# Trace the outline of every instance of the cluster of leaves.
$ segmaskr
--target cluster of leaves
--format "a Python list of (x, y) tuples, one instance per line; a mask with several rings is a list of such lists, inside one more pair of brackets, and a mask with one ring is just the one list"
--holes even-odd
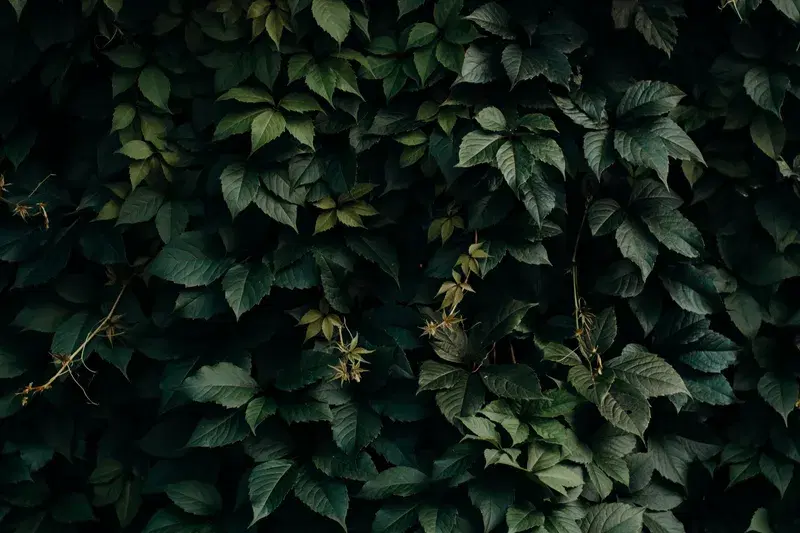
[(800, 401), (800, 129), (791, 117), (800, 115), (800, 10), (797, 0), (206, 0), (0, 0), (0, 532), (140, 531), (146, 533), (280, 532), (447, 533), (795, 533), (800, 527)]

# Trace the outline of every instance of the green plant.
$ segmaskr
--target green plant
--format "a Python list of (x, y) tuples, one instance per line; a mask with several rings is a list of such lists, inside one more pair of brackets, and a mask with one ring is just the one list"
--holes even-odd
[(473, 533), (794, 533), (799, 528), (800, 386), (800, 170), (798, 64), (800, 8), (795, 0), (545, 0), (211, 0), (9, 0), (0, 7), (0, 532), (138, 531), (145, 533), (279, 532)]

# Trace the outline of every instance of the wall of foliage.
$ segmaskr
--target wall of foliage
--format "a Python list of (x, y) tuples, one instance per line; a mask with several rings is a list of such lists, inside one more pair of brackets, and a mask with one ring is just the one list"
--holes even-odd
[(800, 530), (800, 402), (800, 157), (800, 2), (791, 0), (2, 0), (0, 12), (0, 532), (243, 533), (247, 532), (464, 533), (794, 533)]

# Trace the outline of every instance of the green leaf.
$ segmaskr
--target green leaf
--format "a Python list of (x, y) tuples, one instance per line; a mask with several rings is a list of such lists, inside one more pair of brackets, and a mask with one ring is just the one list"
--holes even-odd
[(464, 18), (473, 22), (488, 32), (506, 39), (514, 39), (515, 35), (510, 29), (510, 17), (507, 11), (501, 6), (494, 2), (490, 2), (483, 5)]
[(792, 375), (779, 375), (771, 372), (767, 372), (759, 379), (757, 388), (760, 396), (781, 415), (786, 425), (788, 425), (788, 416), (795, 408), (796, 404), (800, 398), (800, 386), (796, 378)]
[(355, 235), (348, 235), (346, 239), (347, 246), (357, 254), (365, 259), (378, 265), (380, 269), (390, 276), (398, 286), (400, 285), (399, 276), (399, 262), (396, 250), (388, 241), (379, 236), (372, 236), (365, 233)]
[(587, 213), (587, 219), (592, 235), (599, 236), (607, 235), (616, 230), (620, 226), (624, 219), (624, 213), (619, 205), (614, 199), (602, 198), (593, 202), (590, 206)]
[[(250, 125), (251, 133), (251, 154), (266, 144), (272, 141), (281, 135), (286, 129), (287, 124), (282, 114), (274, 109), (267, 109), (254, 117)], [(331, 2), (336, 0), (327, 0)]]
[(418, 511), (419, 522), (423, 529), (424, 533), (455, 533), (459, 530), (457, 528), (458, 510), (451, 506), (444, 507), (437, 507), (430, 505), (424, 505)]
[(380, 434), (382, 427), (380, 417), (370, 409), (353, 403), (348, 403), (333, 409), (332, 433), (334, 441), (343, 452), (350, 455), (361, 450), (370, 444)]
[(153, 154), (153, 150), (146, 142), (139, 140), (134, 140), (126, 143), (120, 148), (119, 153), (136, 160), (143, 160), (148, 158)]
[(752, 140), (761, 151), (771, 158), (777, 160), (782, 152), (786, 139), (786, 131), (780, 120), (773, 116), (765, 113), (757, 113), (750, 125), (750, 132)]
[(131, 524), (135, 518), (141, 504), (141, 482), (137, 479), (133, 478), (124, 483), (121, 494), (114, 505), (119, 524), (123, 529)]
[(400, 502), (386, 504), (379, 509), (372, 524), (371, 533), (405, 533), (411, 526), (415, 524), (418, 518), (418, 508), (419, 504), (416, 502)]
[(281, 200), (269, 193), (260, 189), (256, 195), (255, 202), (258, 207), (267, 215), (274, 220), (282, 224), (289, 226), (297, 232), (297, 206)]
[(624, 503), (603, 503), (589, 508), (583, 520), (581, 527), (585, 533), (639, 533), (642, 531), (644, 510)]
[(143, 96), (159, 109), (169, 111), (168, 100), (170, 95), (171, 87), (170, 81), (164, 73), (157, 67), (149, 66), (144, 68), (138, 77), (138, 86)]
[(608, 393), (603, 397), (598, 406), (601, 415), (615, 426), (625, 431), (632, 433), (641, 437), (649, 424), (651, 415), (649, 404), (645, 396), (635, 387), (622, 382), (615, 382), (611, 386)]
[(154, 218), (166, 199), (164, 195), (158, 191), (145, 187), (139, 187), (132, 192), (125, 200), (122, 205), (117, 220), (117, 225), (124, 224), (133, 224), (146, 222)]
[(223, 170), (220, 176), (221, 188), (223, 196), (232, 216), (234, 218), (248, 207), (255, 199), (260, 187), (259, 181), (257, 176), (254, 172), (250, 172), (245, 169), (244, 165), (236, 163), (228, 166)]
[(680, 263), (671, 266), (662, 273), (660, 277), (665, 288), (675, 303), (684, 310), (702, 315), (714, 313), (720, 307), (721, 301), (713, 283), (703, 271), (689, 264)]
[(341, 44), (347, 36), (350, 30), (350, 11), (346, 4), (341, 0), (312, 0), (312, 13), (317, 24), (337, 42)]
[(248, 435), (249, 431), (243, 416), (239, 411), (232, 411), (227, 414), (214, 417), (201, 419), (185, 446), (186, 448), (195, 447), (216, 448), (225, 446), (239, 442), (245, 439)]
[(688, 389), (679, 375), (668, 363), (658, 356), (648, 352), (641, 346), (634, 344), (629, 344), (623, 348), (621, 355), (606, 361), (604, 365), (615, 378), (627, 382), (646, 397), (663, 396), (682, 393), (690, 394)]
[(231, 266), (232, 260), (224, 258), (224, 251), (220, 243), (211, 237), (200, 232), (186, 232), (173, 239), (163, 247), (149, 266), (149, 272), (153, 275), (169, 281), (189, 287), (205, 286), (220, 278), (227, 270)]
[(566, 165), (563, 152), (560, 146), (552, 139), (544, 137), (526, 136), (523, 139), (523, 143), (529, 151), (534, 159), (546, 163), (555, 167), (561, 172), (562, 176), (565, 174), (565, 167)]
[(494, 79), (491, 64), (491, 53), (473, 44), (467, 50), (463, 62), (461, 72), (461, 80), (467, 83), (484, 84)]
[[(264, 89), (242, 86), (244, 87), (235, 87), (230, 89), (217, 98), (217, 101), (225, 101), (232, 100), (244, 103), (259, 103), (274, 104), (274, 100), (270, 93)], [(288, 95), (283, 99), (285, 100), (292, 95)]]
[(133, 121), (136, 115), (136, 110), (131, 104), (119, 104), (114, 110), (112, 120), (111, 132), (122, 130), (128, 127)]
[(18, 21), (21, 17), (22, 12), (25, 7), (27, 3), (27, 0), (8, 0), (16, 13), (16, 17)]
[(433, 24), (426, 22), (413, 24), (409, 30), (406, 49), (418, 48), (430, 44), (439, 33), (439, 29)]
[(695, 400), (712, 405), (728, 405), (732, 404), (737, 400), (730, 384), (726, 378), (720, 374), (715, 374), (706, 376), (697, 376), (684, 378), (685, 383), (690, 393)]
[(272, 270), (269, 266), (259, 262), (252, 262), (248, 264), (240, 264), (232, 266), (225, 275), (222, 281), (222, 285), (225, 293), (225, 298), (238, 320), (243, 314), (257, 305), (269, 294), (274, 276)]
[(304, 118), (291, 117), (286, 120), (286, 131), (301, 143), (313, 149), (314, 147), (314, 125), (312, 119)]
[(636, 28), (650, 45), (655, 47), (665, 52), (669, 58), (673, 49), (677, 42), (678, 34), (678, 29), (668, 10), (655, 10), (650, 11), (640, 7), (636, 12), (634, 19), (634, 24)]
[(595, 174), (599, 178), (603, 172), (615, 162), (615, 156), (613, 148), (614, 137), (610, 129), (588, 132), (584, 136), (583, 148), (585, 157), (589, 167)]
[(496, 477), (481, 480), (470, 483), (468, 489), (469, 497), (474, 506), (479, 510), (482, 518), (485, 533), (492, 531), (504, 521), (508, 508), (514, 503), (514, 490), (513, 486)]
[(260, 397), (254, 399), (248, 403), (245, 413), (245, 418), (253, 433), (255, 435), (259, 425), (277, 412), (277, 404), (273, 398)]
[(543, 398), (537, 375), (528, 365), (491, 365), (483, 369), (480, 373), (481, 378), (489, 391), (498, 396), (518, 400), (530, 400)]
[(771, 74), (766, 68), (758, 66), (749, 70), (744, 77), (744, 87), (747, 94), (757, 106), (770, 112), (780, 118), (781, 113), (781, 109), (786, 93), (790, 86), (791, 82), (788, 76), (782, 73)]
[(186, 512), (192, 514), (202, 516), (211, 516), (218, 513), (222, 507), (222, 499), (219, 493), (214, 486), (196, 481), (185, 481), (169, 485), (166, 489), (166, 494), (174, 504)]
[(657, 81), (639, 81), (630, 86), (625, 92), (617, 107), (616, 116), (623, 118), (631, 118), (663, 115), (673, 110), (685, 96), (681, 90), (670, 84)]
[(623, 256), (631, 261), (638, 266), (642, 274), (642, 279), (646, 280), (653, 269), (658, 255), (658, 243), (648, 231), (637, 221), (631, 218), (626, 218), (618, 227), (615, 233), (615, 238), (619, 249)]
[(490, 106), (484, 108), (476, 114), (475, 119), (482, 128), (494, 132), (501, 132), (507, 129), (507, 122), (502, 112), (498, 108)]
[(346, 520), (349, 504), (349, 498), (347, 486), (343, 483), (322, 476), (308, 468), (299, 471), (294, 489), (295, 496), (311, 510), (338, 523), (346, 531)]
[(628, 131), (617, 129), (614, 133), (614, 147), (622, 158), (634, 165), (641, 166), (655, 170), (660, 179), (666, 184), (669, 163), (668, 158), (668, 152), (664, 143), (656, 134), (647, 129), (639, 128)]
[(644, 282), (641, 277), (638, 267), (628, 260), (623, 260), (612, 263), (603, 275), (597, 279), (596, 290), (604, 294), (619, 296), (625, 298), (629, 298), (634, 297), (641, 293), (644, 287)]
[(259, 110), (251, 111), (229, 114), (224, 117), (217, 125), (214, 132), (213, 137), (215, 141), (223, 140), (233, 135), (247, 132), (250, 128), (254, 118), (263, 112)]
[(562, 495), (567, 495), (567, 489), (581, 486), (584, 482), (582, 471), (579, 466), (570, 466), (559, 464), (535, 472), (535, 477), (544, 484)]
[(168, 202), (163, 204), (156, 215), (155, 220), (155, 224), (159, 235), (164, 243), (168, 243), (174, 238), (184, 232), (188, 224), (190, 216), (188, 211), (182, 202)]
[(704, 247), (702, 236), (697, 228), (677, 210), (667, 210), (660, 206), (654, 206), (653, 208), (647, 207), (640, 211), (642, 219), (649, 230), (661, 243), (669, 249), (686, 257), (693, 258), (699, 257)]
[(762, 454), (759, 460), (759, 465), (761, 472), (767, 480), (775, 486), (783, 497), (792, 480), (794, 471), (794, 465), (786, 461), (773, 459), (772, 457), (766, 454)]
[(686, 533), (683, 525), (671, 512), (667, 511), (668, 512), (645, 512), (643, 519), (644, 526), (648, 528), (651, 533)]
[(545, 517), (543, 513), (536, 511), (536, 508), (530, 503), (525, 502), (521, 505), (513, 505), (509, 507), (506, 513), (506, 522), (509, 533), (522, 533), (543, 526), (545, 521)]
[(496, 429), (494, 423), (485, 418), (475, 416), (459, 417), (458, 419), (472, 434), (465, 435), (464, 439), (475, 439), (488, 442), (499, 449), (500, 445), (500, 435)]
[(289, 93), (280, 100), (279, 105), (280, 107), (289, 111), (301, 113), (323, 111), (316, 100), (311, 95), (304, 93)]
[[(768, 510), (764, 508), (759, 508), (754, 512), (747, 530), (747, 532), (764, 533), (773, 533), (770, 523)], [(773, 0), (773, 3), (778, 3), (789, 4), (789, 0)], [(800, 11), (797, 11), (796, 19), (800, 20)]]
[(250, 526), (269, 515), (278, 508), (288, 493), (294, 488), (297, 478), (297, 469), (294, 463), (288, 460), (272, 460), (256, 465), (252, 470), (248, 479), (249, 498), (253, 509), (253, 519)]
[[(459, 158), (458, 167), (468, 167), (483, 163), (487, 163), (492, 162), (502, 140), (502, 136), (492, 133), (487, 133), (479, 131), (472, 131), (463, 138), (459, 148)], [(508, 141), (502, 144), (509, 147), (512, 144)], [(504, 166), (500, 164), (501, 168)]]
[(196, 373), (185, 380), (182, 389), (192, 400), (199, 402), (213, 402), (228, 408), (237, 408), (246, 404), (258, 391), (258, 384), (247, 371), (229, 362), (222, 362), (212, 366), (203, 366)]
[(424, 489), (428, 481), (427, 475), (420, 471), (413, 468), (402, 466), (398, 466), (387, 469), (381, 472), (375, 477), (364, 484), (358, 496), (362, 498), (373, 500), (378, 500), (394, 496), (407, 497), (418, 493)]

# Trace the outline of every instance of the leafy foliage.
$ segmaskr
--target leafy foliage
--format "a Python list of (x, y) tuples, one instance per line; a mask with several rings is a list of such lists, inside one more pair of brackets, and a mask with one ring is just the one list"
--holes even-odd
[(140, 531), (150, 533), (345, 531), (369, 533), (567, 533), (796, 532), (800, 496), (799, 338), (800, 200), (798, 29), (800, 10), (796, 1), (577, 0), (530, 2), (519, 0), (169, 0), (12, 0), (0, 3), (0, 440), (0, 532)]

